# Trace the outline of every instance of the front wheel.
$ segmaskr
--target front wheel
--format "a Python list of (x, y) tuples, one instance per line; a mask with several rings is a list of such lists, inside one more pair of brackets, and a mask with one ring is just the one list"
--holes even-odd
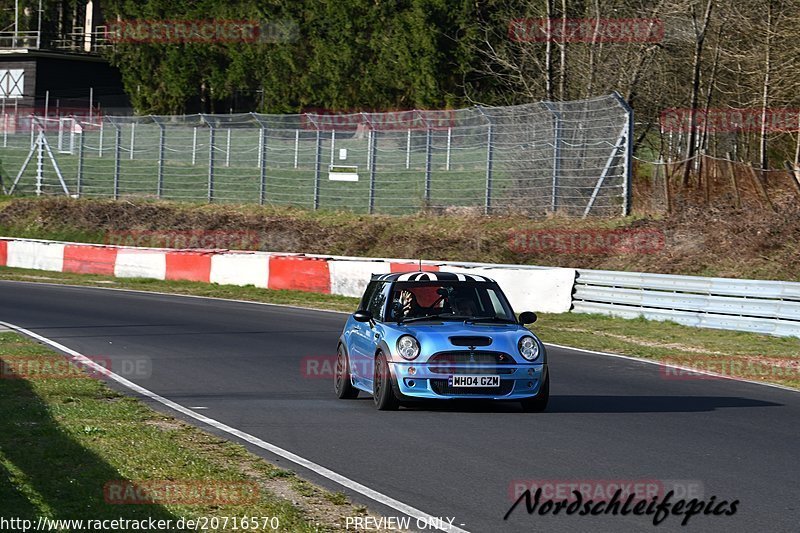
[(336, 396), (340, 399), (353, 399), (358, 398), (359, 390), (352, 386), (350, 372), (349, 359), (342, 345), (339, 345), (335, 369), (334, 383)]
[(375, 405), (378, 410), (396, 410), (399, 406), (399, 401), (395, 395), (392, 385), (392, 379), (388, 363), (384, 354), (380, 351), (375, 358), (373, 386), (373, 396)]
[(549, 385), (550, 381), (549, 370), (546, 372), (545, 379), (541, 386), (539, 392), (536, 396), (530, 398), (526, 398), (520, 401), (522, 408), (524, 412), (542, 412), (546, 409), (549, 399)]

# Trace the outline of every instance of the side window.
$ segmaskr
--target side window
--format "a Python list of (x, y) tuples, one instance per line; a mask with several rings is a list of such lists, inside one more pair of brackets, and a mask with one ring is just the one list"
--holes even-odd
[(359, 307), (360, 310), (368, 310), (369, 304), (374, 294), (380, 283), (375, 281), (371, 281), (367, 286), (360, 302)]
[(378, 282), (376, 285), (376, 290), (371, 294), (367, 305), (366, 310), (370, 311), (375, 319), (376, 320), (383, 321), (383, 310), (389, 294), (390, 283), (382, 283)]

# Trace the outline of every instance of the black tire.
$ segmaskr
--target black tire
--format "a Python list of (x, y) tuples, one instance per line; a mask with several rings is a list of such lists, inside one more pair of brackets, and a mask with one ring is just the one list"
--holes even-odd
[(546, 371), (545, 380), (541, 386), (538, 394), (533, 397), (524, 399), (520, 401), (522, 408), (524, 412), (542, 412), (546, 410), (549, 399), (549, 388), (550, 380), (549, 371)]
[(342, 345), (338, 346), (337, 359), (335, 367), (334, 383), (334, 387), (337, 398), (342, 399), (356, 399), (359, 394), (359, 390), (352, 386), (349, 362), (349, 359)]
[(394, 392), (391, 374), (388, 363), (385, 356), (382, 352), (378, 352), (375, 359), (373, 383), (373, 397), (377, 410), (397, 410), (399, 407), (399, 401)]

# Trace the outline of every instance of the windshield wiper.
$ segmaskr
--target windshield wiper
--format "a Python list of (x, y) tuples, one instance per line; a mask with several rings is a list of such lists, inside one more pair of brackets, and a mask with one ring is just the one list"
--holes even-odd
[(423, 315), (425, 316), (414, 317), (401, 319), (398, 323), (402, 324), (406, 323), (419, 321), (429, 319), (439, 319), (441, 315)]
[(464, 315), (456, 315), (448, 314), (442, 313), (444, 314), (424, 315), (426, 316), (407, 318), (399, 322), (402, 323), (413, 322), (428, 319), (449, 320), (453, 319), (467, 321), (475, 317)]

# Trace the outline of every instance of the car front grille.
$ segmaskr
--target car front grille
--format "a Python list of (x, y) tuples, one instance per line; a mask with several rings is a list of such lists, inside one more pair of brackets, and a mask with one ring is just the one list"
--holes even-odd
[(510, 394), (513, 388), (514, 380), (500, 380), (500, 387), (454, 387), (450, 385), (448, 379), (431, 379), (430, 384), (431, 388), (436, 394), (450, 396), (474, 396), (481, 395), (502, 396)]
[[(507, 354), (500, 352), (474, 351), (450, 351), (437, 353), (429, 358), (428, 365), (430, 372), (438, 374), (510, 374), (515, 370), (509, 367), (515, 364), (513, 358)], [(464, 365), (459, 367), (455, 365)]]

